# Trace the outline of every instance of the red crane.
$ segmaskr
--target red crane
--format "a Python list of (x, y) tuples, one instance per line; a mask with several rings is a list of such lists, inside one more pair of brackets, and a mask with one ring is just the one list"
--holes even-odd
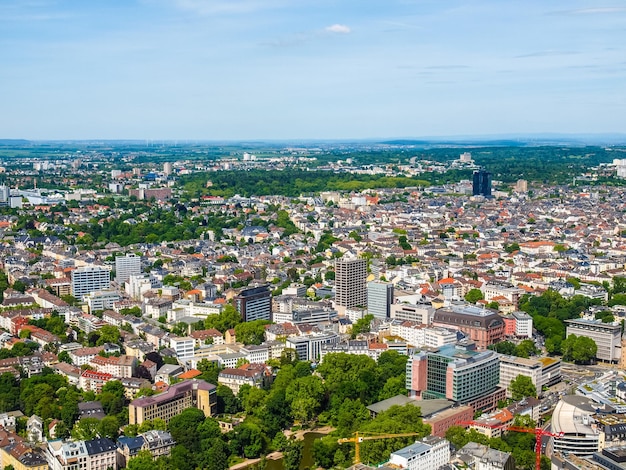
[(545, 430), (541, 427), (529, 428), (531, 427), (511, 426), (507, 426), (506, 424), (492, 425), (475, 421), (465, 421), (458, 424), (462, 426), (470, 426), (474, 425), (480, 427), (485, 427), (493, 429), (500, 429), (503, 431), (508, 431), (521, 432), (535, 434), (536, 438), (535, 446), (536, 460), (535, 470), (540, 470), (542, 443), (541, 443), (543, 435), (544, 436), (559, 438), (564, 436), (564, 432), (555, 433)]
[(535, 434), (536, 438), (535, 448), (536, 458), (536, 462), (535, 469), (540, 470), (541, 458), (542, 442), (542, 437), (545, 436), (560, 438), (564, 436), (564, 432), (555, 433), (545, 430), (540, 427), (531, 428), (516, 426), (511, 426), (507, 428), (507, 431), (511, 431), (528, 433)]

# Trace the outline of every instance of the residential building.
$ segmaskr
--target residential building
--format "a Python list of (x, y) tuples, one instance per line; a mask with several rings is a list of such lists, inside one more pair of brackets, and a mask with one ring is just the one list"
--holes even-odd
[(498, 387), (499, 381), (499, 355), (493, 351), (476, 351), (473, 342), (463, 342), (456, 345), (447, 345), (432, 351), (422, 351), (412, 356), (407, 363), (407, 387), (410, 396), (418, 398), (446, 398), (455, 402), (472, 406), (476, 410), (489, 410), (495, 408), (499, 400), (505, 397), (505, 391)]
[(100, 438), (87, 441), (73, 441), (65, 442), (61, 440), (48, 441), (46, 452), (46, 457), (50, 470), (117, 470), (117, 447), (113, 441), (107, 438)]
[(115, 259), (116, 282), (121, 285), (129, 280), (130, 276), (141, 274), (141, 257), (133, 253), (122, 256), (117, 256)]
[(367, 260), (358, 258), (353, 259), (337, 259), (335, 263), (335, 305), (340, 315), (346, 314), (344, 309), (357, 306), (365, 307), (367, 303), (366, 279), (367, 275)]
[(269, 380), (271, 376), (271, 372), (263, 365), (257, 365), (254, 367), (249, 367), (256, 365), (250, 364), (245, 364), (244, 366), (237, 368), (230, 368), (224, 369), (219, 373), (218, 382), (220, 384), (229, 387), (233, 392), (233, 394), (237, 395), (242, 385), (248, 385), (257, 388), (261, 388), (269, 384)]
[(157, 395), (135, 399), (129, 405), (129, 424), (140, 424), (147, 420), (162, 419), (167, 423), (174, 416), (178, 415), (187, 408), (194, 407), (202, 410), (206, 417), (215, 416), (217, 403), (216, 386), (201, 380), (194, 379), (185, 381), (169, 386), (167, 390)]
[(487, 446), (472, 442), (470, 442), (460, 449), (452, 460), (452, 463), (457, 464), (457, 467), (461, 466), (471, 468), (475, 470), (515, 470), (516, 468), (514, 460), (511, 453), (491, 449)]
[(245, 322), (257, 320), (271, 320), (271, 292), (268, 285), (263, 285), (244, 289), (234, 298), (235, 303), (235, 307)]
[(437, 470), (447, 464), (450, 458), (450, 443), (444, 438), (433, 436), (429, 436), (406, 447), (391, 453), (389, 463), (394, 467), (409, 470)]
[(621, 357), (621, 336), (622, 332), (620, 324), (604, 323), (600, 320), (572, 319), (574, 320), (565, 320), (567, 325), (566, 332), (568, 338), (571, 335), (581, 336), (591, 338), (597, 344), (597, 351), (596, 358), (603, 361), (610, 362), (618, 362)]
[(84, 300), (84, 296), (94, 291), (107, 290), (110, 288), (110, 270), (104, 267), (96, 266), (84, 266), (76, 269), (71, 272), (71, 283), (72, 295), (81, 301)]
[(377, 281), (372, 281), (367, 283), (367, 305), (368, 313), (373, 315), (376, 317), (385, 319), (390, 317), (390, 308), (393, 301), (394, 291), (394, 287), (392, 283)]
[(121, 468), (126, 468), (129, 460), (137, 455), (140, 451), (145, 450), (149, 451), (154, 459), (164, 456), (170, 455), (172, 447), (176, 444), (169, 432), (158, 430), (152, 430), (137, 435), (136, 437), (130, 437), (122, 436), (118, 439), (117, 443), (118, 461)]

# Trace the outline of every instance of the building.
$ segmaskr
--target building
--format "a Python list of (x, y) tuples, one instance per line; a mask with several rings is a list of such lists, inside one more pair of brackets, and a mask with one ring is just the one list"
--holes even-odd
[(76, 269), (71, 272), (71, 285), (72, 295), (81, 301), (84, 300), (84, 296), (94, 291), (107, 290), (110, 288), (110, 271), (106, 268), (98, 266), (85, 266)]
[(296, 350), (299, 359), (305, 361), (311, 361), (315, 362), (320, 359), (322, 346), (326, 344), (334, 344), (340, 342), (340, 337), (337, 333), (331, 332), (325, 332), (325, 333), (305, 335), (303, 336), (292, 336), (286, 339), (286, 347)]
[(248, 385), (257, 388), (261, 388), (269, 383), (268, 371), (263, 367), (259, 367), (257, 368), (226, 368), (219, 372), (218, 383), (226, 386), (232, 390), (233, 394), (237, 395), (242, 385)]
[(58, 440), (48, 442), (46, 450), (46, 457), (50, 470), (117, 470), (117, 447), (113, 441), (107, 438), (100, 438), (87, 441), (76, 441), (66, 442)]
[(363, 307), (367, 306), (367, 292), (366, 288), (367, 266), (367, 260), (354, 258), (346, 260), (341, 259), (337, 259), (335, 263), (335, 303), (337, 310), (341, 315), (345, 314), (345, 309), (358, 306)]
[(217, 401), (216, 386), (201, 380), (192, 379), (169, 386), (167, 390), (157, 395), (135, 399), (129, 405), (129, 424), (140, 424), (147, 420), (162, 419), (167, 423), (174, 416), (178, 415), (187, 408), (194, 407), (202, 410), (206, 417), (212, 416), (216, 414)]
[(393, 302), (394, 290), (394, 284), (380, 281), (372, 281), (367, 284), (367, 305), (368, 313), (373, 315), (376, 317), (385, 319), (390, 317), (390, 307)]
[(389, 464), (395, 468), (400, 468), (410, 470), (437, 470), (448, 463), (450, 458), (450, 444), (447, 440), (440, 437), (433, 436), (429, 436), (402, 449), (392, 452), (390, 456)]
[(575, 320), (565, 320), (567, 327), (566, 331), (567, 337), (573, 335), (587, 337), (593, 339), (597, 346), (597, 351), (596, 358), (603, 361), (610, 362), (618, 362), (621, 357), (621, 324), (604, 323), (600, 320), (596, 320), (574, 319)]
[(176, 358), (183, 360), (194, 356), (195, 339), (191, 337), (173, 337), (169, 339), (170, 343), (170, 347), (176, 352)]
[(466, 304), (453, 304), (448, 308), (442, 308), (435, 311), (433, 319), (433, 326), (456, 329), (464, 333), (472, 341), (476, 343), (476, 347), (481, 350), (486, 348), (491, 345), (501, 341), (505, 335), (505, 326), (504, 321), (500, 315), (493, 310)]
[(111, 289), (103, 290), (94, 291), (84, 295), (84, 299), (87, 303), (90, 312), (100, 311), (110, 309), (112, 309), (114, 306), (121, 298), (117, 290)]
[(520, 375), (529, 377), (536, 389), (537, 393), (541, 393), (542, 387), (546, 385), (543, 373), (543, 363), (538, 360), (505, 355), (500, 355), (500, 377), (499, 386), (507, 390), (507, 397), (511, 397), (509, 390), (510, 383)]
[(483, 169), (474, 171), (473, 176), (473, 181), (472, 190), (473, 196), (491, 197), (491, 173), (490, 173)]
[(533, 321), (531, 316), (524, 312), (516, 311), (511, 314), (515, 321), (515, 336), (522, 338), (532, 338), (533, 326)]
[(118, 460), (121, 468), (126, 468), (129, 460), (137, 455), (140, 451), (145, 450), (149, 451), (154, 459), (164, 456), (170, 455), (172, 447), (176, 444), (169, 432), (158, 430), (152, 430), (140, 434), (135, 437), (131, 437), (121, 436), (118, 440), (117, 444)]
[(429, 304), (418, 304), (416, 305), (404, 303), (391, 304), (390, 311), (390, 315), (392, 319), (412, 321), (427, 325), (430, 324), (436, 309)]
[(266, 320), (271, 321), (271, 292), (268, 285), (263, 285), (244, 289), (234, 298), (235, 303), (235, 307), (241, 316), (244, 322), (259, 320)]
[(556, 406), (552, 415), (551, 430), (555, 433), (564, 433), (563, 437), (552, 440), (554, 451), (568, 454), (581, 455), (590, 455), (599, 450), (600, 446), (600, 429), (592, 416), (601, 407), (589, 398), (575, 395), (568, 395), (562, 397)]
[(412, 356), (407, 363), (407, 388), (411, 397), (427, 399), (440, 398), (445, 398), (460, 404), (469, 405), (475, 410), (490, 410), (495, 408), (499, 400), (505, 398), (505, 391), (499, 387), (500, 359), (497, 353), (489, 350), (480, 352), (475, 350), (473, 342), (461, 342), (456, 345), (447, 345), (432, 351), (422, 351)]
[(141, 257), (133, 253), (122, 256), (117, 256), (115, 259), (116, 282), (121, 285), (129, 280), (130, 276), (141, 274)]
[(471, 468), (475, 470), (515, 470), (516, 468), (514, 460), (511, 453), (491, 449), (487, 446), (472, 442), (470, 442), (460, 449), (451, 462), (457, 464), (457, 468)]

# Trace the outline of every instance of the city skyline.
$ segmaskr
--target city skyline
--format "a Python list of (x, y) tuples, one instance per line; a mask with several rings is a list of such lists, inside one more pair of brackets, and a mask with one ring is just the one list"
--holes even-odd
[(624, 50), (626, 7), (588, 1), (520, 2), (471, 1), (467, 2), (348, 1), (218, 0), (59, 1), (8, 1), (0, 6), (0, 59), (4, 65), (0, 80), (3, 108), (0, 138), (49, 139), (195, 139), (200, 140), (289, 139), (347, 139), (559, 133), (563, 134), (626, 133), (621, 117), (626, 109), (626, 64)]

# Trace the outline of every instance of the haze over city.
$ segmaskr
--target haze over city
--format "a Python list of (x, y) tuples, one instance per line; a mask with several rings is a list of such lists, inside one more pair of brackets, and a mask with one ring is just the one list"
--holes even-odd
[(623, 133), (626, 107), (626, 28), (626, 9), (621, 2), (574, 1), (526, 2), (474, 1), (334, 1), (231, 0), (43, 1), (5, 0), (0, 6), (0, 62), (1, 138), (50, 139), (323, 139), (558, 133), (568, 134)]

